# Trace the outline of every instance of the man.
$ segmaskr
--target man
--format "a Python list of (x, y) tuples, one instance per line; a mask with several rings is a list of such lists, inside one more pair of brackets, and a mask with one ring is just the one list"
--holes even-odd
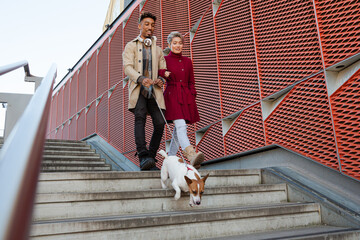
[[(129, 77), (129, 102), (128, 107), (130, 111), (134, 113), (135, 117), (135, 140), (141, 171), (155, 169), (155, 157), (158, 150), (163, 133), (165, 121), (160, 111), (159, 106), (164, 112), (165, 108), (162, 86), (165, 80), (158, 78), (158, 70), (166, 72), (166, 63), (161, 48), (156, 45), (156, 38), (153, 34), (155, 26), (156, 17), (147, 11), (141, 14), (138, 27), (140, 31), (140, 35), (136, 38), (126, 44), (123, 54), (123, 61), (125, 74)], [(154, 129), (149, 146), (148, 150), (146, 146), (145, 135), (145, 126), (147, 114), (151, 115)]]

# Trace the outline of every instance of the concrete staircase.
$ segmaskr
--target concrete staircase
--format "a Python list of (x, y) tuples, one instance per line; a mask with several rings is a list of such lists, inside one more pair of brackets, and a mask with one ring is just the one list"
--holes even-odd
[(88, 172), (63, 173), (42, 173), (40, 177), (31, 233), (31, 239), (189, 239), (339, 239), (360, 239), (360, 232), (353, 229), (331, 226), (327, 226), (322, 223), (320, 205), (313, 202), (288, 202), (288, 192), (286, 184), (262, 184), (261, 170), (202, 170), (200, 175), (211, 174), (206, 183), (206, 187), (201, 206), (191, 208), (188, 204), (189, 198), (188, 193), (183, 193), (181, 198), (176, 202), (173, 197), (175, 193), (172, 189), (165, 190), (161, 189), (159, 172)]
[(45, 145), (42, 164), (41, 169), (42, 172), (67, 172), (90, 171), (111, 171), (111, 165), (106, 164), (104, 159), (101, 158), (99, 154), (96, 153), (94, 149), (93, 149), (83, 141), (61, 140), (46, 140)]

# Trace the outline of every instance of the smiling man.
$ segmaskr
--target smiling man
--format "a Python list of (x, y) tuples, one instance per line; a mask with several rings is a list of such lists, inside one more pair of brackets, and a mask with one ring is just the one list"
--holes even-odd
[[(135, 114), (135, 140), (137, 152), (139, 158), (141, 171), (156, 169), (155, 162), (155, 158), (163, 133), (165, 121), (163, 118), (159, 108), (165, 111), (165, 107), (162, 87), (165, 80), (158, 78), (158, 72), (167, 75), (166, 68), (166, 63), (161, 48), (156, 45), (156, 38), (153, 34), (155, 27), (156, 17), (148, 11), (141, 14), (138, 27), (140, 31), (139, 36), (126, 44), (123, 54), (124, 73), (129, 77), (129, 82), (128, 86), (129, 92), (129, 100), (128, 109)], [(145, 126), (147, 114), (151, 116), (154, 129), (148, 150), (146, 146), (145, 133)]]

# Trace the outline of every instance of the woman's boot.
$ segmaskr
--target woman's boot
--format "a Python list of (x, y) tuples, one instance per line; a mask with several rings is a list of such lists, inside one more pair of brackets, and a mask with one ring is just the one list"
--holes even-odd
[(204, 161), (204, 154), (201, 152), (196, 152), (192, 145), (187, 146), (183, 152), (185, 157), (189, 160), (191, 165), (198, 169), (200, 168), (200, 164)]

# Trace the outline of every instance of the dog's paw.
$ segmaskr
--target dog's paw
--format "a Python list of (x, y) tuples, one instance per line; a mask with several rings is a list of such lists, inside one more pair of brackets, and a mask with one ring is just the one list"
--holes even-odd
[(162, 181), (161, 183), (162, 189), (167, 189), (166, 183), (165, 185)]
[(180, 193), (176, 193), (174, 197), (175, 200), (178, 200), (180, 197), (181, 196)]
[(194, 206), (192, 202), (189, 202), (189, 206), (192, 207)]

